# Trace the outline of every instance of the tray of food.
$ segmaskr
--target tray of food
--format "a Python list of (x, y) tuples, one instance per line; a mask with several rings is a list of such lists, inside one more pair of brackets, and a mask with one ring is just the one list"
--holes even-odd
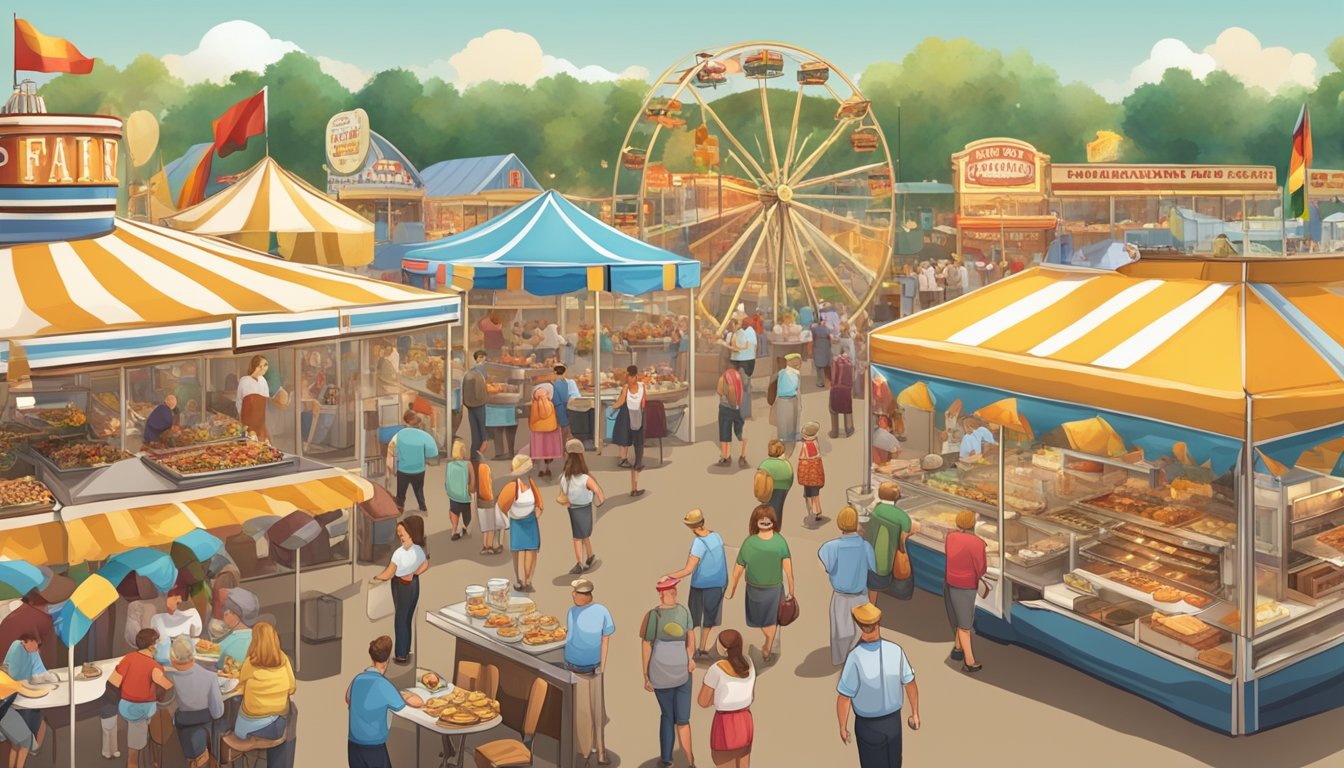
[(57, 439), (53, 438), (30, 444), (27, 449), (42, 464), (57, 472), (79, 472), (106, 467), (118, 461), (132, 458), (129, 454), (115, 446), (99, 442), (77, 439)]
[(143, 447), (145, 453), (158, 454), (174, 451), (181, 448), (202, 446), (211, 444), (241, 440), (246, 437), (246, 431), (241, 423), (233, 419), (219, 415), (214, 415), (195, 427), (183, 427), (177, 424), (161, 435), (158, 441), (146, 442)]
[(1197, 617), (1189, 615), (1165, 615), (1160, 612), (1154, 612), (1143, 620), (1154, 631), (1196, 649), (1209, 649), (1221, 644), (1224, 640), (1224, 631), (1203, 621)]
[(30, 476), (9, 480), (0, 480), (0, 516), (7, 517), (33, 513), (52, 509), (55, 503), (54, 497), (46, 485)]
[(1166, 501), (1141, 494), (1136, 494), (1123, 491), (1115, 491), (1110, 493), (1084, 499), (1073, 503), (1085, 511), (1129, 520), (1140, 523), (1157, 523), (1167, 526), (1176, 527), (1187, 526), (1204, 516), (1206, 512), (1182, 502)]
[(294, 458), (271, 446), (258, 442), (244, 439), (188, 448), (141, 457), (146, 464), (156, 471), (177, 482), (225, 476), (262, 469), (269, 469), (293, 463)]
[(18, 410), (19, 415), (32, 425), (45, 432), (60, 434), (77, 434), (85, 431), (88, 419), (86, 412), (72, 402), (61, 405), (36, 407)]
[(1069, 542), (1067, 537), (1062, 535), (1056, 535), (1037, 540), (1019, 548), (1009, 548), (1005, 554), (1007, 560), (1018, 565), (1029, 568), (1035, 567), (1045, 563), (1051, 562), (1068, 553)]
[(1132, 568), (1120, 567), (1108, 562), (1096, 561), (1075, 569), (1074, 573), (1090, 582), (1094, 588), (1105, 588), (1131, 599), (1139, 600), (1149, 605), (1158, 607), (1169, 613), (1196, 613), (1205, 609), (1213, 602), (1213, 597), (1180, 589), (1166, 584)]
[(1152, 575), (1190, 589), (1208, 593), (1216, 592), (1220, 584), (1217, 570), (1185, 563), (1122, 540), (1110, 540), (1091, 544), (1080, 551), (1084, 553), (1140, 572), (1145, 575)]
[(414, 693), (421, 695), (425, 702), (422, 712), (429, 718), (435, 718), (434, 725), (441, 729), (448, 730), (470, 728), (493, 722), (500, 717), (500, 703), (483, 692), (474, 692), (452, 686), (446, 694), (434, 695), (432, 691), (422, 688), (413, 689)]
[(218, 661), (221, 650), (218, 644), (202, 638), (195, 641), (194, 655), (197, 660), (204, 661)]
[(1104, 523), (1093, 516), (1070, 509), (1062, 509), (1046, 513), (1043, 517), (1048, 520), (1076, 532), (1088, 534), (1094, 534), (1102, 529)]
[(1179, 536), (1149, 529), (1129, 523), (1124, 523), (1111, 529), (1112, 543), (1134, 551), (1147, 550), (1166, 557), (1172, 562), (1186, 566), (1212, 570), (1216, 573), (1220, 566), (1220, 560), (1217, 556), (1176, 543), (1172, 538), (1179, 540)]

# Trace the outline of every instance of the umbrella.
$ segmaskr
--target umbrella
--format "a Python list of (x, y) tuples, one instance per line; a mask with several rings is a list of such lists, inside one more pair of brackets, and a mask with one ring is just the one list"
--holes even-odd
[(982, 408), (976, 412), (977, 416), (985, 421), (1016, 432), (1022, 433), (1030, 440), (1033, 436), (1033, 430), (1025, 415), (1020, 412), (1017, 398), (1005, 398)]
[(42, 572), (39, 568), (26, 562), (18, 561), (0, 561), (0, 583), (14, 590), (20, 596), (25, 595), (34, 590), (39, 590), (46, 587), (50, 581), (50, 577)]
[(120, 594), (116, 586), (133, 573), (146, 577), (157, 590), (166, 591), (176, 584), (178, 571), (170, 556), (163, 552), (148, 548), (136, 548), (109, 558), (99, 571), (92, 574), (79, 585), (56, 617), (57, 633), (69, 648), (82, 639), (94, 620), (119, 599)]
[(1094, 455), (1111, 457), (1123, 455), (1126, 451), (1124, 441), (1105, 419), (1098, 417), (1065, 423), (1061, 425), (1073, 449)]
[(935, 406), (934, 399), (927, 385), (922, 382), (917, 382), (901, 391), (897, 398), (897, 404), (904, 406), (917, 408), (927, 411), (933, 411)]

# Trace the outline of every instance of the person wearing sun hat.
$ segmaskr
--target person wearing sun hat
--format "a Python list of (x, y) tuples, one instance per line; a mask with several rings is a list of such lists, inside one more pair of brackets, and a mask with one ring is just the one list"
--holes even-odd
[(544, 501), (531, 474), (533, 470), (533, 463), (530, 457), (521, 454), (514, 457), (511, 464), (511, 480), (499, 490), (497, 506), (509, 519), (510, 547), (514, 554), (514, 563), (516, 579), (515, 588), (525, 592), (533, 591), (532, 580), (541, 543), (539, 529), (539, 519), (544, 510)]
[(595, 602), (593, 582), (583, 577), (571, 582), (573, 606), (569, 610), (566, 619), (567, 634), (563, 654), (565, 668), (576, 675), (577, 681), (575, 696), (575, 730), (578, 754), (586, 761), (595, 751), (599, 765), (609, 765), (605, 745), (604, 670), (606, 666), (610, 639), (616, 629), (610, 611), (602, 604)]
[(809, 421), (802, 426), (801, 435), (802, 439), (796, 474), (798, 484), (802, 486), (807, 515), (806, 526), (814, 528), (824, 521), (821, 508), (820, 493), (825, 483), (825, 473), (820, 449), (817, 442), (820, 427), (816, 421)]
[(664, 576), (654, 585), (659, 597), (659, 603), (645, 615), (642, 625), (642, 662), (645, 690), (655, 694), (660, 710), (659, 742), (660, 746), (660, 766), (671, 766), (675, 742), (679, 741), (690, 765), (694, 765), (690, 717), (692, 693), (692, 675), (696, 666), (693, 657), (695, 650), (690, 610), (678, 603), (678, 578)]
[(956, 517), (957, 531), (948, 533), (945, 543), (946, 560), (943, 596), (948, 619), (954, 634), (954, 648), (950, 657), (955, 661), (963, 661), (961, 671), (971, 673), (978, 672), (983, 667), (975, 661), (971, 640), (974, 625), (976, 596), (982, 579), (987, 571), (986, 544), (974, 531), (977, 520), (976, 514), (969, 510), (961, 510)]
[(701, 509), (693, 509), (684, 516), (683, 521), (694, 537), (685, 566), (680, 570), (667, 574), (667, 578), (682, 579), (690, 575), (691, 579), (688, 602), (693, 626), (700, 629), (700, 642), (696, 657), (708, 657), (712, 629), (720, 625), (723, 601), (728, 579), (728, 574), (724, 543), (721, 535), (707, 528)]
[(919, 694), (912, 666), (900, 645), (881, 639), (881, 610), (870, 602), (852, 608), (851, 615), (861, 640), (847, 655), (837, 685), (837, 715), (841, 741), (846, 744), (850, 743), (849, 717), (852, 710), (854, 716), (854, 734), (861, 768), (899, 768), (902, 764), (902, 710), (908, 698), (912, 711), (907, 723), (912, 731), (920, 729)]

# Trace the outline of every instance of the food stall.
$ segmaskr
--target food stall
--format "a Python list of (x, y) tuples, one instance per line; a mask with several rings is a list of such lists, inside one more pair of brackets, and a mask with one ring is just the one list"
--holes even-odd
[(455, 653), (453, 670), (465, 661), (495, 666), (499, 673), (499, 691), (497, 696), (503, 721), (520, 732), (532, 684), (539, 676), (551, 685), (536, 732), (555, 738), (559, 744), (559, 768), (575, 766), (575, 713), (576, 677), (563, 666), (563, 651), (567, 630), (561, 623), (568, 606), (561, 605), (549, 607), (555, 613), (543, 614), (537, 604), (526, 595), (511, 593), (509, 579), (489, 579), (485, 585), (469, 585), (465, 591), (466, 599), (425, 613), (426, 623), (454, 637)]
[[(615, 399), (627, 364), (639, 365), (648, 378), (650, 394), (656, 400), (686, 401), (688, 440), (694, 399), (689, 397), (695, 345), (689, 340), (685, 374), (678, 373), (679, 357), (673, 352), (674, 320), (682, 306), (689, 310), (699, 278), (699, 263), (635, 240), (591, 217), (555, 191), (549, 191), (470, 231), (422, 246), (406, 247), (403, 271), (429, 288), (468, 291), (467, 345), (472, 351), (486, 347), (480, 324), (485, 318), (502, 326), (506, 346), (487, 369), (492, 402), (502, 406), (517, 402), (522, 409), (528, 404), (532, 387), (551, 376), (548, 350), (537, 345), (545, 326), (554, 322), (568, 343), (554, 355), (570, 367), (569, 375), (579, 386), (581, 397), (570, 400), (571, 411), (594, 411), (593, 424), (602, 424), (602, 405)], [(601, 445), (601, 429), (594, 429), (594, 441)], [(592, 307), (592, 325), (584, 324)]]
[(967, 265), (980, 271), (982, 283), (1003, 273), (1001, 264), (1013, 265), (1014, 271), (1041, 260), (1054, 236), (1057, 220), (1047, 203), (1047, 182), (1050, 157), (1026, 142), (1007, 138), (986, 138), (971, 143), (951, 157), (957, 232), (956, 250), (970, 260)]
[[(879, 328), (870, 335), (875, 376), (869, 413), (880, 422), (866, 485), (894, 480), (906, 491), (900, 504), (924, 525), (910, 548), (919, 587), (938, 589), (943, 565), (939, 540), (955, 510), (972, 509), (981, 517), (976, 532), (987, 539), (996, 590), (980, 602), (979, 632), (1062, 661), (1211, 728), (1233, 734), (1256, 732), (1344, 704), (1337, 681), (1344, 656), (1344, 483), (1341, 362), (1344, 258), (1220, 259), (1149, 255), (1113, 270), (1045, 266), (984, 288), (958, 301)], [(894, 430), (904, 441), (877, 439)]]

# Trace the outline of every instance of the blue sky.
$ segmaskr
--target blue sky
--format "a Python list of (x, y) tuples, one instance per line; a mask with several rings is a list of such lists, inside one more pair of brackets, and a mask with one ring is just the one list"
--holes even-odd
[(1196, 56), (1228, 27), (1244, 27), (1265, 47), (1278, 46), (1316, 58), (1315, 77), (1333, 69), (1323, 52), (1333, 38), (1344, 34), (1344, 3), (1340, 0), (1300, 0), (1275, 13), (1272, 3), (1229, 0), (1217, 3), (1134, 0), (1111, 4), (1040, 0), (1018, 3), (965, 0), (949, 3), (854, 0), (825, 3), (778, 0), (770, 5), (729, 0), (671, 3), (521, 0), (465, 3), (456, 0), (383, 2), (240, 0), (222, 3), (174, 1), (38, 0), (17, 5), (11, 1), (6, 9), (32, 21), (40, 30), (72, 39), (85, 52), (121, 66), (138, 54), (188, 54), (212, 26), (235, 18), (253, 22), (277, 39), (368, 73), (397, 66), (418, 67), (429, 73), (453, 72), (431, 64), (460, 52), (470, 40), (499, 27), (532, 35), (545, 55), (618, 73), (636, 66), (655, 73), (694, 49), (739, 41), (776, 39), (811, 48), (853, 75), (875, 61), (899, 60), (924, 37), (965, 37), (985, 46), (1007, 50), (1028, 49), (1036, 59), (1055, 68), (1066, 81), (1079, 80), (1120, 94), (1134, 67), (1145, 61), (1160, 38), (1176, 38)]

